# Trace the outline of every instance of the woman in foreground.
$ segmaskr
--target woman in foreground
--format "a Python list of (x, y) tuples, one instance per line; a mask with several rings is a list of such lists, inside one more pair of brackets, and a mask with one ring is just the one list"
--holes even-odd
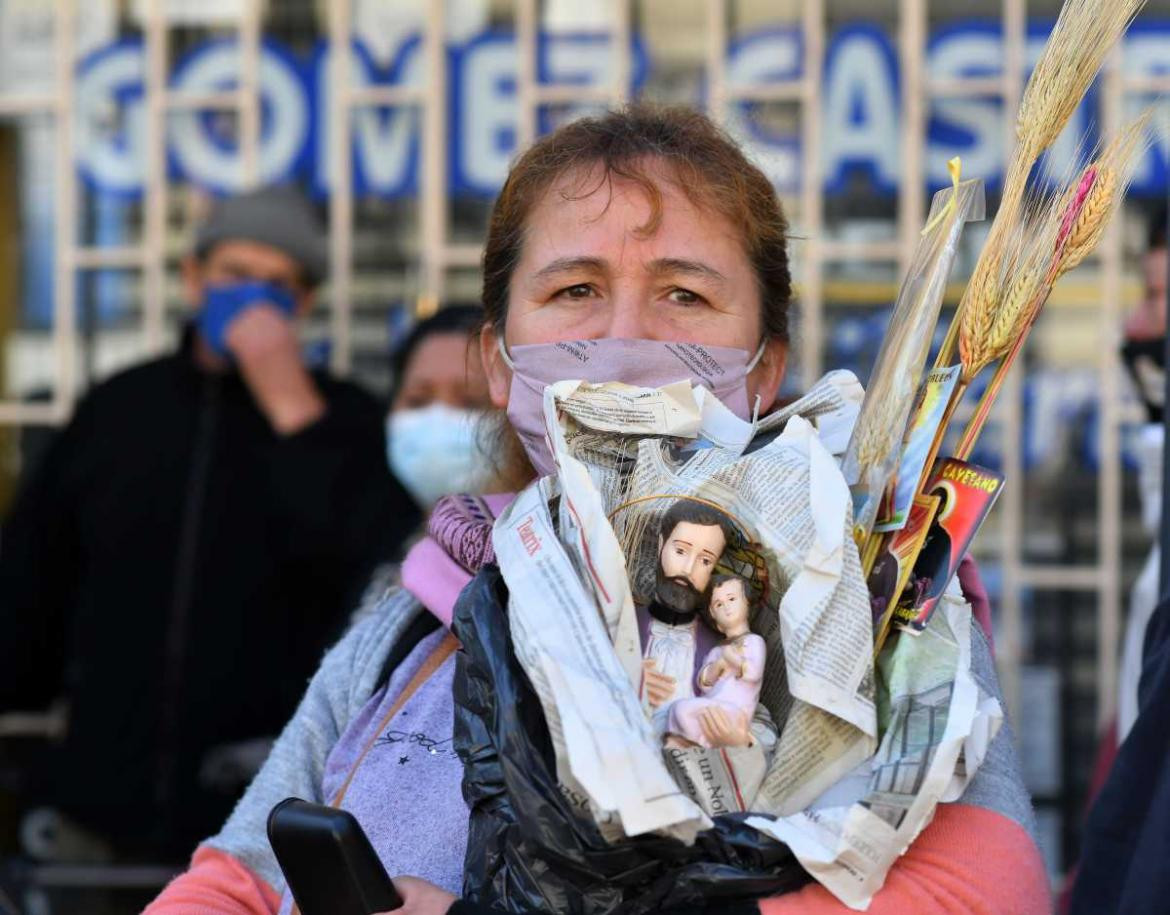
[[(539, 141), (516, 162), (493, 210), (484, 257), (482, 354), (495, 406), (505, 410), (537, 467), (546, 463), (536, 386), (559, 379), (540, 377), (540, 345), (605, 338), (630, 340), (630, 360), (637, 361), (638, 341), (679, 341), (742, 350), (746, 398), (764, 413), (772, 407), (785, 369), (791, 289), (784, 217), (771, 184), (707, 118), (690, 110), (638, 107), (571, 123)], [(190, 867), (147, 910), (152, 913), (289, 911), (290, 900), (264, 831), (271, 806), (291, 795), (344, 807), (357, 816), (388, 872), (395, 876), (408, 913), (474, 912), (478, 907), (459, 900), (469, 815), (460, 792), (462, 767), (452, 748), (454, 640), (447, 631), (455, 598), (479, 567), (490, 560), (490, 522), (510, 496), (445, 500), (436, 508), (428, 538), (412, 549), (403, 566), (403, 586), (332, 648), (265, 765), (220, 833), (200, 845)], [(975, 912), (1036, 913), (1049, 911), (1046, 875), (1034, 840), (1031, 808), (1005, 726), (960, 802), (939, 805), (933, 821), (897, 862), (868, 910), (875, 913)], [(821, 886), (813, 885), (757, 905), (763, 913), (848, 911)], [(973, 626), (972, 669), (989, 694), (999, 695), (985, 633)]]

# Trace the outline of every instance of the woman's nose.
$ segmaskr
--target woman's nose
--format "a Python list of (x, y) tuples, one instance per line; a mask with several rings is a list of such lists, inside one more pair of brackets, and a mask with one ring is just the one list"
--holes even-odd
[(641, 293), (632, 290), (622, 292), (615, 296), (610, 313), (606, 336), (621, 339), (655, 339), (655, 333), (651, 310)]

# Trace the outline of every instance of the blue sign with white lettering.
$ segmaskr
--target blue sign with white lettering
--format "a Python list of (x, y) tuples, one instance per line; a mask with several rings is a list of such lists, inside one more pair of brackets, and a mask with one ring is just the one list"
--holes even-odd
[[(883, 192), (894, 192), (899, 182), (900, 89), (897, 57), (887, 32), (874, 24), (854, 23), (837, 30), (827, 47), (822, 93), (823, 176), (826, 190), (833, 193), (860, 174)], [(490, 196), (499, 188), (516, 151), (517, 55), (512, 34), (492, 30), (448, 50), (448, 172), (451, 192)], [(144, 48), (138, 40), (126, 40), (92, 53), (79, 67), (78, 165), (93, 187), (131, 197), (142, 192), (144, 169)], [(329, 46), (323, 42), (303, 61), (275, 40), (263, 42), (260, 67), (263, 119), (259, 162), (263, 181), (303, 178), (318, 194), (328, 193), (332, 168), (328, 140)], [(992, 188), (1001, 180), (1005, 161), (1005, 121), (1001, 100), (991, 97), (930, 100), (925, 164), (928, 184), (939, 188), (948, 182), (945, 163), (953, 154), (963, 156), (965, 174), (983, 177)], [(355, 193), (391, 197), (415, 193), (418, 187), (420, 114), (413, 106), (395, 109), (357, 108), (349, 117)], [(180, 111), (168, 117), (168, 159), (172, 176), (224, 193), (240, 186), (243, 172), (234, 139), (222, 130), (226, 119), (211, 113)], [(940, 28), (927, 43), (925, 66), (930, 77), (994, 76), (1001, 73), (1003, 50), (999, 23), (972, 22)], [(802, 39), (798, 29), (772, 28), (739, 37), (728, 46), (728, 85), (797, 79), (803, 67)], [(537, 53), (539, 78), (546, 83), (598, 86), (609, 80), (609, 42), (604, 34), (543, 36)], [(728, 124), (783, 191), (799, 187), (800, 136), (764, 127), (745, 104), (732, 106)], [(237, 48), (231, 40), (216, 40), (195, 48), (179, 61), (169, 81), (176, 91), (206, 92), (234, 88), (239, 70)], [(422, 42), (416, 35), (404, 41), (383, 67), (357, 41), (350, 50), (349, 84), (416, 86), (423, 80)], [(1142, 22), (1130, 29), (1121, 60), (1126, 73), (1145, 76), (1170, 71), (1170, 24)], [(1093, 89), (1047, 157), (1054, 174), (1065, 174), (1074, 160), (1083, 134), (1093, 140), (1099, 98)], [(1166, 179), (1167, 137), (1159, 131), (1134, 180), (1135, 194), (1160, 193)], [(651, 64), (642, 40), (633, 39), (631, 92), (645, 84)], [(1037, 59), (1051, 23), (1036, 22), (1027, 29), (1026, 58)], [(1129, 98), (1134, 113), (1153, 99)]]
[[(899, 184), (900, 86), (897, 56), (889, 34), (876, 24), (852, 23), (834, 32), (827, 46), (822, 88), (820, 165), (825, 193), (837, 193), (859, 180), (885, 194), (896, 193)], [(95, 51), (79, 64), (77, 79), (76, 161), (82, 178), (96, 192), (97, 244), (119, 244), (128, 221), (122, 202), (142, 195), (146, 168), (145, 50), (141, 40), (125, 39)], [(451, 194), (490, 197), (498, 190), (517, 151), (517, 53), (511, 33), (491, 30), (447, 49), (447, 175)], [(322, 197), (331, 191), (333, 167), (329, 145), (330, 45), (321, 41), (309, 55), (298, 56), (276, 40), (263, 41), (259, 71), (261, 97), (260, 178), (266, 182), (297, 180)], [(932, 189), (949, 184), (945, 161), (961, 154), (964, 175), (981, 177), (995, 189), (1005, 169), (1006, 123), (1001, 99), (985, 98), (931, 99), (928, 105), (924, 179)], [(349, 115), (349, 144), (355, 194), (391, 198), (416, 194), (419, 187), (421, 119), (418, 108), (356, 108)], [(226, 194), (240, 187), (243, 173), (231, 114), (182, 110), (169, 113), (166, 123), (166, 159), (171, 177)], [(24, 298), (26, 321), (47, 326), (52, 304), (51, 156), (32, 143), (23, 169), (33, 176), (22, 199), (26, 226)], [(1002, 72), (1003, 44), (999, 21), (974, 21), (943, 27), (930, 36), (925, 52), (925, 73), (939, 79), (996, 76)], [(738, 35), (728, 46), (726, 80), (729, 86), (798, 79), (804, 68), (802, 35), (795, 27), (773, 27)], [(783, 192), (800, 188), (800, 133), (767, 125), (751, 103), (737, 103), (728, 107), (726, 126)], [(542, 35), (537, 47), (537, 77), (544, 83), (603, 86), (611, 76), (609, 38), (601, 34)], [(239, 73), (238, 50), (233, 40), (214, 40), (194, 48), (177, 61), (168, 81), (173, 90), (204, 93), (236, 87)], [(358, 40), (350, 47), (350, 86), (419, 86), (424, 79), (423, 42), (413, 35), (380, 64)], [(1120, 61), (1126, 75), (1141, 76), (1170, 73), (1170, 22), (1139, 22), (1126, 34)], [(1151, 146), (1139, 163), (1131, 191), (1137, 195), (1164, 195), (1170, 149), (1164, 100), (1130, 95), (1126, 100), (1128, 118), (1152, 103), (1163, 109), (1153, 120)], [(1054, 175), (1071, 172), (1082, 135), (1095, 142), (1099, 93), (1093, 88), (1045, 159)], [(643, 40), (633, 37), (630, 92), (645, 86), (653, 67)], [(1026, 58), (1030, 66), (1038, 58), (1051, 22), (1034, 22), (1027, 27)], [(120, 296), (100, 294), (102, 316), (118, 311)], [(556, 117), (574, 116), (589, 108), (556, 106)], [(112, 274), (101, 278), (100, 289), (121, 289)], [(549, 129), (553, 112), (543, 111), (539, 126)], [(694, 103), (703, 105), (706, 87), (699, 85)]]

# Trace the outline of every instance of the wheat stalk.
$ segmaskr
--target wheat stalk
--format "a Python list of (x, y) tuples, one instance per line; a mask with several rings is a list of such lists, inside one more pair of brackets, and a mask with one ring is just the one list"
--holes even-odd
[(1147, 110), (1121, 131), (1106, 147), (1098, 158), (1083, 170), (1079, 179), (1065, 195), (1065, 209), (1050, 272), (1050, 283), (1080, 264), (1099, 242), (1122, 199), (1132, 172), (1132, 166), (1149, 141), (1148, 127), (1153, 112)]
[(963, 372), (962, 377), (964, 383), (969, 382), (992, 358), (986, 344), (993, 325), (999, 299), (1000, 270), (998, 260), (993, 257), (981, 257), (975, 271), (964, 292), (957, 318), (959, 325), (958, 341)]
[(1022, 96), (1016, 119), (1017, 150), (1021, 158), (1033, 161), (1054, 142), (1083, 97), (1109, 51), (1144, 4), (1144, 0), (1066, 0)]
[(1049, 251), (1043, 259), (1032, 258), (1030, 265), (1020, 272), (999, 310), (985, 349), (1000, 363), (973, 416), (965, 428), (955, 452), (957, 458), (964, 460), (970, 453), (1009, 370), (1022, 349), (1027, 336), (1057, 279), (1083, 261), (1101, 239), (1113, 214), (1123, 198), (1138, 154), (1148, 142), (1148, 129), (1151, 113), (1147, 111), (1124, 128), (1094, 161), (1090, 162), (1059, 196), (1052, 198), (1042, 209), (1033, 236), (1037, 241), (1034, 251)]
[(1116, 203), (1119, 199), (1118, 188), (1121, 178), (1115, 170), (1102, 167), (1087, 173), (1085, 177), (1092, 181), (1079, 212), (1070, 224), (1068, 236), (1061, 253), (1054, 265), (1054, 279), (1079, 265), (1096, 246), (1103, 234)]
[[(1127, 174), (1136, 142), (1121, 156), (1122, 142), (1109, 147), (1120, 150), (1112, 160), (1107, 151), (1081, 201), (1080, 210), (1065, 223), (1066, 212), (1053, 197), (1043, 201), (1029, 220), (1024, 203), (1029, 173), (1042, 152), (1056, 140), (1080, 102), (1107, 55), (1145, 0), (1066, 0), (1022, 96), (1015, 127), (1017, 141), (1007, 171), (1000, 206), (935, 366), (949, 366), (957, 342), (962, 366), (960, 380), (935, 437), (923, 476), (929, 473), (950, 419), (968, 385), (978, 372), (996, 360), (1000, 362), (991, 385), (963, 436), (964, 456), (981, 429), (994, 398), (1056, 278), (1081, 261), (1100, 238), (1125, 184), (1119, 177)], [(878, 652), (885, 637), (884, 630), (876, 634)], [(1052, 246), (1064, 229), (1060, 246)]]
[[(960, 303), (958, 340), (964, 380), (969, 381), (1000, 355), (987, 337), (999, 319), (1002, 295), (1012, 295), (1018, 278), (1015, 267), (1033, 262), (1022, 254), (1037, 243), (1023, 214), (1027, 178), (1036, 160), (1057, 138), (1081, 100), (1107, 54), (1145, 0), (1066, 0), (1039, 60), (1026, 85), (1016, 119), (1017, 141), (1005, 180), (1003, 197), (986, 243)], [(939, 365), (951, 356), (944, 346)]]
[(1042, 264), (1035, 267), (1018, 271), (1011, 287), (996, 313), (987, 341), (987, 349), (990, 354), (990, 361), (1001, 358), (1013, 344), (1022, 324), (1028, 319), (1044, 286), (1045, 274)]

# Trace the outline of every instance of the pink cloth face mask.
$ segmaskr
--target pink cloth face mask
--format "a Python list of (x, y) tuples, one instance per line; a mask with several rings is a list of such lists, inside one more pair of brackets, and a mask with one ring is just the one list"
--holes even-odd
[(539, 476), (552, 474), (554, 466), (544, 427), (543, 394), (546, 385), (573, 378), (595, 384), (614, 381), (641, 387), (656, 388), (683, 380), (705, 387), (739, 418), (751, 421), (745, 378), (762, 357), (766, 341), (762, 341), (754, 356), (743, 349), (666, 341), (606, 338), (580, 341), (518, 345), (507, 349), (500, 335), (500, 353), (512, 372), (507, 414)]

